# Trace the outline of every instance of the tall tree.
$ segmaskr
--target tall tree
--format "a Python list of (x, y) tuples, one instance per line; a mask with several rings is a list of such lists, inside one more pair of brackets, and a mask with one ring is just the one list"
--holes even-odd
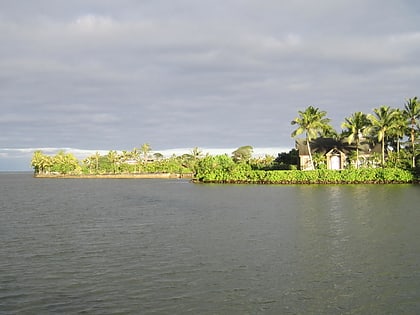
[(95, 162), (95, 169), (96, 175), (99, 171), (99, 160), (101, 156), (100, 156), (99, 152), (96, 152), (94, 156)]
[(355, 142), (356, 148), (356, 168), (360, 167), (359, 166), (359, 147), (361, 139), (365, 136), (369, 126), (370, 122), (365, 113), (359, 112), (355, 112), (349, 117), (345, 119), (341, 126), (344, 130), (343, 134), (346, 138), (346, 141), (350, 144)]
[(403, 112), (399, 109), (395, 109), (396, 115), (395, 113), (394, 121), (390, 129), (389, 130), (389, 135), (394, 139), (395, 139), (397, 155), (397, 161), (399, 161), (400, 157), (400, 143), (404, 136), (407, 132), (407, 125), (405, 116)]
[(108, 152), (107, 157), (108, 161), (111, 163), (113, 172), (115, 174), (117, 170), (117, 163), (119, 160), (119, 159), (117, 151), (113, 150), (112, 150)]
[(191, 156), (192, 155), (194, 159), (197, 159), (203, 156), (203, 152), (197, 147), (194, 147), (191, 152)]
[(33, 154), (32, 160), (31, 161), (31, 165), (34, 169), (34, 173), (37, 174), (42, 173), (45, 171), (46, 163), (45, 164), (47, 156), (45, 156), (41, 150), (36, 150)]
[(305, 111), (298, 111), (299, 116), (290, 122), (293, 125), (298, 125), (298, 128), (292, 132), (291, 136), (294, 138), (301, 134), (305, 133), (306, 142), (309, 156), (310, 169), (314, 169), (314, 164), (310, 144), (311, 140), (326, 133), (330, 133), (333, 129), (330, 124), (331, 119), (324, 117), (326, 116), (326, 112), (312, 106), (308, 106)]
[(235, 162), (248, 162), (250, 159), (252, 155), (253, 151), (253, 147), (248, 145), (246, 146), (242, 146), (232, 152), (232, 157)]
[(82, 160), (82, 162), (85, 166), (86, 165), (89, 171), (89, 174), (92, 174), (92, 170), (94, 163), (94, 156), (89, 156)]
[(383, 167), (385, 163), (385, 143), (388, 132), (390, 129), (395, 128), (396, 120), (397, 113), (395, 109), (392, 109), (388, 106), (382, 106), (373, 110), (374, 114), (368, 114), (367, 117), (371, 123), (371, 130), (377, 138), (378, 141), (381, 142), (381, 163)]
[(418, 129), (416, 128), (417, 124), (417, 120), (419, 119), (420, 115), (420, 101), (416, 98), (418, 97), (413, 97), (415, 98), (407, 99), (404, 108), (404, 114), (407, 119), (410, 126), (410, 139), (412, 150), (412, 167), (416, 167), (416, 152), (415, 148), (416, 136), (416, 132), (418, 132)]
[(150, 144), (146, 143), (145, 143), (141, 145), (140, 150), (143, 156), (143, 162), (147, 162), (148, 155), (151, 150), (151, 148)]

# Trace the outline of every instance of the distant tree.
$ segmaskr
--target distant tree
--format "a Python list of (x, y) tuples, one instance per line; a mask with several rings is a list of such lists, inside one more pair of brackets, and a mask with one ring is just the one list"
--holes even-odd
[(201, 151), (198, 147), (194, 147), (191, 152), (191, 154), (194, 158), (195, 159), (201, 158), (203, 155), (202, 149)]
[(71, 153), (66, 153), (65, 151), (61, 150), (53, 157), (53, 164), (52, 168), (54, 172), (57, 172), (63, 174), (77, 173), (80, 171), (80, 167), (79, 162), (75, 156)]
[(260, 158), (259, 157), (259, 161), (263, 166), (265, 168), (271, 168), (275, 160), (274, 156), (267, 154), (265, 154), (264, 157)]
[(88, 168), (89, 172), (89, 174), (92, 174), (93, 172), (93, 168), (95, 163), (94, 156), (90, 156), (86, 157), (86, 158), (82, 160), (82, 163)]
[(119, 160), (118, 154), (117, 151), (113, 150), (112, 150), (108, 152), (107, 158), (109, 162), (112, 166), (112, 170), (114, 174), (115, 173), (117, 172), (117, 164)]
[(242, 146), (232, 152), (232, 158), (236, 163), (243, 162), (248, 162), (250, 159), (252, 155), (253, 151), (253, 147), (248, 145), (246, 146)]
[(290, 122), (293, 125), (298, 125), (298, 128), (292, 132), (291, 136), (294, 138), (303, 133), (305, 133), (306, 141), (309, 157), (310, 169), (314, 169), (314, 164), (311, 151), (310, 145), (310, 141), (316, 137), (324, 135), (326, 133), (331, 133), (333, 129), (330, 124), (330, 119), (326, 118), (326, 112), (313, 107), (314, 106), (310, 106), (304, 111), (298, 111), (299, 116)]
[(164, 157), (161, 153), (157, 152), (153, 154), (154, 159), (158, 161), (162, 160)]
[(95, 172), (98, 173), (99, 171), (99, 160), (101, 156), (100, 156), (99, 152), (95, 152), (94, 158), (95, 162)]
[(45, 172), (47, 156), (43, 154), (44, 153), (40, 150), (36, 150), (33, 154), (31, 162), (31, 165), (34, 169), (34, 173), (37, 174), (43, 173)]
[(144, 164), (146, 161), (147, 163), (148, 155), (152, 149), (151, 148), (150, 144), (146, 143), (145, 143), (141, 145), (140, 150), (143, 156), (143, 160)]

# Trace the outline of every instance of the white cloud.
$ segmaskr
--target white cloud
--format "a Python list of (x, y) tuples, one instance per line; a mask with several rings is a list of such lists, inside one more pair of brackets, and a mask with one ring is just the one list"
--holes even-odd
[(107, 32), (113, 29), (117, 24), (111, 17), (107, 16), (103, 16), (92, 14), (88, 14), (77, 17), (71, 24), (71, 28), (81, 32), (90, 33)]

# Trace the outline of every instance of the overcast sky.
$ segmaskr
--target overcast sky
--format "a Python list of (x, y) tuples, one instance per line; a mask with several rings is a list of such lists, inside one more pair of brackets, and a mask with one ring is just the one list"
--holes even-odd
[(406, 99), (420, 94), (420, 2), (413, 0), (351, 0), (288, 1), (276, 0), (217, 0), (207, 1), (185, 0), (53, 0), (15, 1), (0, 0), (0, 170), (27, 168), (33, 148), (71, 148), (83, 150), (129, 150), (149, 142), (154, 151), (177, 148), (236, 148), (243, 145), (284, 149), (293, 147), (291, 120), (297, 116), (297, 111), (312, 105), (326, 111), (337, 130), (344, 118), (356, 111), (370, 112), (381, 105), (402, 107)]

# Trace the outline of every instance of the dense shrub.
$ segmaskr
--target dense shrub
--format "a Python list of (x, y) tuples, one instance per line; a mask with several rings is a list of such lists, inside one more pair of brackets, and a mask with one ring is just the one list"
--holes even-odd
[(196, 178), (199, 182), (236, 183), (251, 183), (274, 184), (325, 184), (346, 183), (350, 184), (361, 183), (409, 183), (415, 180), (414, 175), (409, 171), (396, 168), (371, 168), (338, 170), (331, 170), (323, 169), (310, 171), (290, 170), (278, 171), (262, 170), (253, 170), (247, 163), (241, 163), (237, 164), (228, 162), (229, 157), (218, 156), (213, 158), (209, 156), (200, 161)]

